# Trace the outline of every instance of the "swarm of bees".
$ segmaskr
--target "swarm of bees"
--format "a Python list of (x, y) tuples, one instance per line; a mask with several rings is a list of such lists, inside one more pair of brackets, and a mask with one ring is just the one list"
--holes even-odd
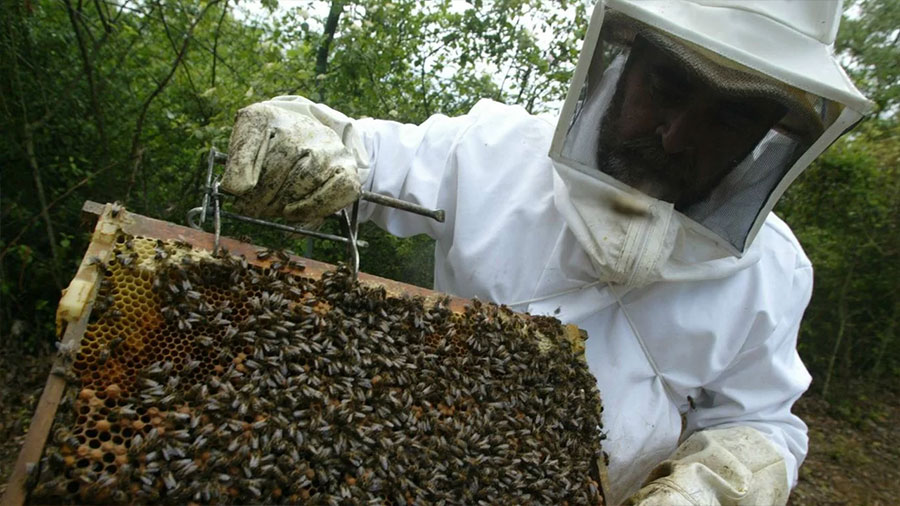
[(462, 313), (451, 312), (447, 302), (388, 296), (383, 289), (362, 286), (342, 267), (315, 280), (286, 272), (278, 261), (263, 270), (225, 252), (214, 257), (192, 250), (190, 246), (123, 235), (109, 261), (98, 265), (104, 274), (88, 328), (75, 355), (59, 373), (71, 380), (40, 463), (31, 470), (30, 499), (36, 502), (149, 503), (488, 504), (600, 504), (596, 463), (603, 458), (600, 397), (584, 361), (555, 319), (517, 315), (502, 307), (475, 302)]

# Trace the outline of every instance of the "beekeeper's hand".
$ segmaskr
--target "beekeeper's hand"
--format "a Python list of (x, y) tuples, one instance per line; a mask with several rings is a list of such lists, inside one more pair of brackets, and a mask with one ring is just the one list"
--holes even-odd
[(767, 505), (785, 505), (789, 494), (785, 463), (782, 457), (771, 443), (758, 431), (749, 427), (731, 427), (723, 429), (697, 431), (680, 445), (671, 459), (664, 461), (652, 471), (645, 486), (627, 501), (627, 505), (654, 506)]
[(235, 207), (238, 212), (258, 217), (280, 217), (306, 225), (314, 225), (356, 200), (360, 192), (357, 158), (344, 144), (335, 131), (313, 117), (264, 102), (251, 105), (238, 111), (228, 148), (228, 159), (221, 187), (227, 192), (237, 196)]

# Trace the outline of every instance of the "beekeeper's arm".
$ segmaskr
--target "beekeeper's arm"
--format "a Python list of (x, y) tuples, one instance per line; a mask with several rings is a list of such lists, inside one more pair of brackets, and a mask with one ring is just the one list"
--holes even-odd
[(781, 283), (772, 283), (773, 297), (784, 301), (783, 310), (772, 334), (760, 335), (750, 329), (750, 337), (732, 363), (720, 377), (705, 387), (706, 393), (687, 415), (686, 433), (693, 434), (682, 443), (673, 455), (654, 469), (644, 487), (628, 503), (643, 505), (712, 505), (716, 504), (769, 505), (785, 504), (791, 488), (796, 484), (798, 469), (806, 455), (808, 439), (805, 424), (789, 411), (793, 403), (808, 387), (810, 378), (796, 350), (796, 341), (801, 317), (811, 294), (812, 270), (807, 259), (798, 254), (792, 278), (783, 292)]
[(435, 239), (450, 226), (456, 206), (451, 185), (442, 185), (446, 177), (453, 177), (446, 169), (457, 138), (475, 121), (470, 115), (451, 118), (437, 114), (420, 125), (368, 119), (354, 120), (333, 109), (298, 96), (283, 96), (249, 106), (239, 111), (229, 144), (229, 156), (221, 188), (237, 197), (236, 209), (252, 216), (279, 216), (295, 222), (314, 224), (354, 201), (362, 188), (433, 208), (445, 209), (448, 223), (444, 224), (396, 209), (364, 203), (360, 211), (360, 221), (371, 219), (394, 235), (407, 236), (424, 233)]
[[(363, 201), (360, 207), (360, 221), (371, 220), (390, 233), (401, 237), (422, 234), (450, 243), (457, 212), (467, 212), (465, 207), (456, 209), (460, 161), (456, 149), (467, 131), (482, 118), (504, 114), (508, 125), (499, 127), (492, 122), (492, 132), (500, 138), (525, 120), (534, 120), (524, 109), (504, 107), (490, 101), (480, 101), (469, 114), (452, 118), (438, 114), (418, 125), (371, 119), (354, 120), (333, 109), (297, 96), (284, 96), (249, 106), (239, 112), (229, 146), (229, 158), (222, 184), (225, 191), (241, 196), (236, 203), (238, 210), (256, 216), (280, 216), (304, 223), (315, 223), (356, 199), (362, 189), (401, 199), (433, 209), (444, 209), (447, 220), (443, 223), (408, 212)], [(470, 184), (482, 191), (503, 183), (487, 171), (476, 171)], [(516, 135), (523, 142), (548, 143), (547, 131), (533, 129)], [(278, 126), (284, 133), (270, 140), (258, 133), (270, 125)], [(330, 178), (343, 182), (318, 191), (308, 181), (320, 184)], [(242, 116), (262, 117), (249, 121)], [(295, 186), (309, 193), (309, 198)], [(273, 150), (273, 140), (279, 147)]]

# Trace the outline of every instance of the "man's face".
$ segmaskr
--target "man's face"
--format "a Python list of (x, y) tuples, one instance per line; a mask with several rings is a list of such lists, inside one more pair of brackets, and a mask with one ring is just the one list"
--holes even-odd
[(653, 197), (673, 203), (681, 210), (702, 199), (755, 147), (765, 134), (785, 112), (784, 108), (775, 102), (762, 98), (728, 96), (704, 82), (682, 66), (681, 62), (640, 38), (635, 42), (609, 110), (601, 124), (597, 156), (600, 170)]

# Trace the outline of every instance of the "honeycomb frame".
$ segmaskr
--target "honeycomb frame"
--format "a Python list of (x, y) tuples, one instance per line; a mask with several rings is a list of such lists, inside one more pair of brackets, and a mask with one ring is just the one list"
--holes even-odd
[[(63, 448), (59, 455), (69, 466), (114, 474), (117, 468), (128, 465), (130, 453), (128, 446), (134, 435), (179, 430), (172, 421), (187, 417), (190, 409), (185, 405), (164, 409), (148, 408), (127, 415), (123, 424), (120, 399), (132, 394), (140, 381), (151, 384), (163, 381), (166, 375), (191, 375), (203, 379), (223, 372), (224, 366), (208, 360), (189, 360), (203, 355), (197, 343), (179, 339), (179, 332), (165, 332), (158, 329), (176, 325), (181, 328), (192, 325), (190, 316), (182, 315), (175, 319), (161, 315), (158, 309), (169, 292), (155, 285), (150, 272), (160, 264), (174, 266), (214, 261), (204, 249), (193, 249), (192, 244), (211, 242), (207, 234), (175, 226), (178, 239), (160, 240), (160, 225), (174, 226), (135, 215), (119, 213), (107, 206), (104, 217), (98, 224), (98, 231), (107, 219), (118, 220), (114, 241), (108, 242), (103, 261), (89, 249), (83, 267), (107, 271), (95, 287), (94, 318), (86, 323), (81, 344), (71, 362), (69, 372), (83, 383), (77, 392), (69, 392), (62, 402), (76, 408), (69, 422), (82, 429), (66, 434), (54, 433), (53, 440)], [(269, 258), (250, 245), (230, 244), (236, 250), (244, 249), (262, 271), (309, 269), (304, 274), (319, 278), (330, 266), (306, 260), (301, 268), (296, 258)], [(431, 301), (460, 314), (472, 311), (463, 299), (440, 298), (432, 292), (375, 278), (377, 286), (387, 287), (384, 294), (419, 292)], [(459, 357), (466, 353), (466, 343), (456, 339), (443, 339), (435, 335), (427, 345), (433, 347), (444, 346)], [(205, 288), (188, 286), (171, 287), (183, 300), (216, 298), (216, 294), (204, 293)], [(110, 496), (84, 494), (77, 482), (69, 478), (66, 486), (82, 500), (122, 500)], [(247, 351), (234, 354), (235, 369), (239, 370), (253, 362)], [(532, 333), (545, 348), (549, 346), (546, 336), (540, 336), (541, 318), (534, 317)], [(574, 344), (581, 343), (581, 336), (573, 327), (567, 327), (565, 337)], [(148, 369), (159, 368), (161, 363), (171, 368), (153, 379), (145, 374)], [(510, 311), (494, 311), (497, 320), (517, 318)], [(181, 360), (166, 360), (160, 350), (173, 350)], [(233, 314), (236, 319), (247, 319), (251, 312), (245, 308)], [(316, 312), (321, 305), (324, 314), (330, 309), (327, 301), (317, 301), (313, 307)], [(151, 225), (152, 235), (133, 235), (145, 230), (135, 224)], [(443, 411), (456, 409), (449, 400), (436, 406)], [(601, 458), (598, 464), (600, 483), (606, 480)], [(250, 298), (258, 301), (263, 294), (255, 291)], [(120, 321), (134, 322), (136, 327), (123, 326)], [(285, 499), (296, 503), (297, 495)], [(361, 275), (363, 282), (374, 278)], [(66, 334), (78, 326), (71, 324)], [(254, 419), (244, 422), (254, 426)], [(231, 299), (224, 306), (237, 302)], [(348, 477), (348, 483), (357, 479)]]

